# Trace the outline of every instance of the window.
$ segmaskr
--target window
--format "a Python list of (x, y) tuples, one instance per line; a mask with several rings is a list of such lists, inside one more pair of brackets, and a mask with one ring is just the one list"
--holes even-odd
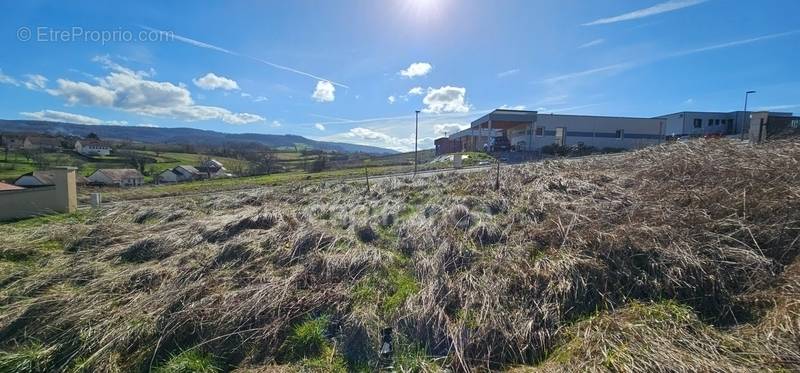
[(538, 137), (540, 137), (544, 136), (544, 127), (536, 127), (535, 131), (535, 135)]
[(615, 132), (615, 138), (619, 140), (622, 140), (624, 137), (624, 130), (620, 129)]
[(720, 125), (720, 119), (716, 119), (715, 121), (715, 125), (717, 126)]
[(702, 119), (698, 118), (695, 118), (693, 122), (693, 127), (696, 128), (702, 128)]
[(708, 119), (707, 126), (712, 126), (713, 124), (713, 119)]

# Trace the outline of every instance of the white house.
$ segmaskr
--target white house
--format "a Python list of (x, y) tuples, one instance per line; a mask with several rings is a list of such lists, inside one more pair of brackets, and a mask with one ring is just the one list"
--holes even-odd
[(76, 141), (75, 146), (75, 151), (83, 155), (88, 156), (107, 156), (111, 154), (112, 148), (107, 144), (101, 141), (93, 139), (85, 139)]
[(177, 174), (171, 169), (167, 169), (157, 175), (156, 179), (158, 183), (175, 183), (179, 181), (178, 178), (178, 174)]
[(100, 185), (115, 186), (123, 187), (144, 185), (144, 177), (138, 170), (132, 169), (98, 169), (88, 177), (89, 182)]

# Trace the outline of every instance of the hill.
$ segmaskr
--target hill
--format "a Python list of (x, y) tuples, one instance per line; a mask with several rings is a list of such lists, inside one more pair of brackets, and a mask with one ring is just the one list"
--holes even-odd
[(318, 150), (345, 152), (353, 153), (358, 152), (373, 154), (393, 154), (398, 152), (392, 150), (377, 147), (344, 143), (318, 141), (295, 135), (274, 135), (246, 133), (242, 134), (235, 134), (188, 128), (173, 128), (97, 125), (88, 125), (59, 122), (23, 120), (0, 120), (0, 132), (37, 133), (64, 136), (73, 136), (84, 137), (93, 132), (103, 139), (123, 140), (161, 144), (183, 144), (220, 146), (233, 143), (258, 143), (273, 148), (293, 148), (297, 146)]
[(797, 371), (800, 367), (800, 176), (800, 142), (782, 141), (751, 146), (724, 140), (699, 140), (686, 143), (666, 144), (619, 155), (542, 162), (501, 168), (500, 190), (493, 190), (492, 171), (441, 175), (420, 179), (406, 177), (373, 182), (368, 193), (363, 183), (299, 182), (273, 188), (117, 204), (105, 209), (26, 220), (0, 226), (0, 372), (32, 366), (41, 371), (301, 371), (375, 371), (382, 330), (392, 326), (394, 370), (414, 372), (508, 370), (521, 372), (586, 371)]

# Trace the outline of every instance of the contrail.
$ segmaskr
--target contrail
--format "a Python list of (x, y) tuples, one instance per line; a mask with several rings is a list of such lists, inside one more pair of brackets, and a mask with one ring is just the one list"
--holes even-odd
[(323, 77), (299, 70), (283, 65), (278, 64), (255, 57), (243, 54), (214, 45), (169, 32), (142, 25), (138, 26), (146, 30), (159, 33), (173, 38), (178, 41), (192, 45), (196, 47), (214, 50), (220, 52), (235, 56), (242, 57), (279, 69), (322, 81), (327, 81), (337, 86), (345, 88), (351, 88), (348, 86)]

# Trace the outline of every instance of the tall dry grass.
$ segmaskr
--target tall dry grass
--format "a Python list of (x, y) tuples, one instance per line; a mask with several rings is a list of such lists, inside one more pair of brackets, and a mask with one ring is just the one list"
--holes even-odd
[[(774, 142), (754, 147), (723, 141), (699, 141), (654, 147), (618, 156), (556, 161), (504, 168), (499, 192), (488, 173), (442, 175), (425, 179), (397, 178), (372, 184), (368, 194), (362, 184), (326, 182), (235, 193), (115, 205), (72, 222), (5, 225), (0, 260), (0, 367), (47, 353), (45, 371), (141, 371), (178, 365), (189, 356), (214, 369), (252, 371), (282, 369), (331, 370), (372, 370), (376, 363), (380, 328), (393, 326), (396, 334), (395, 367), (403, 371), (434, 371), (445, 367), (458, 371), (509, 369), (643, 371), (716, 371), (800, 369), (797, 257), (800, 243), (800, 142)], [(314, 347), (297, 345), (314, 340)]]

